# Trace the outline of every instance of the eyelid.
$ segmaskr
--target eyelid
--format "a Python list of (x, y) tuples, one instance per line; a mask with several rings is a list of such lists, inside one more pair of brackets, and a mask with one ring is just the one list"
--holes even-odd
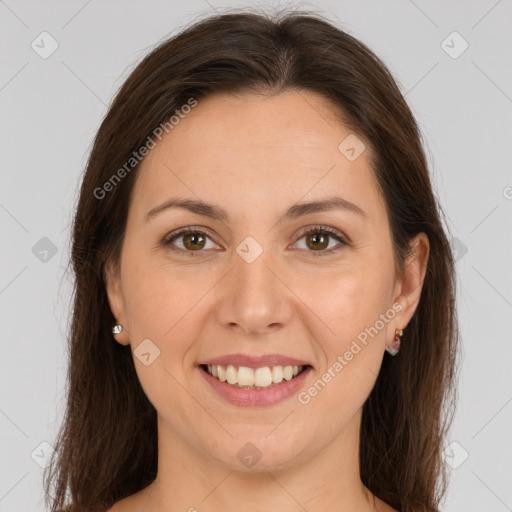
[[(332, 254), (340, 249), (340, 246), (346, 246), (350, 244), (349, 238), (336, 229), (325, 225), (315, 225), (302, 229), (295, 237), (296, 239), (292, 246), (296, 244), (305, 236), (312, 233), (323, 233), (335, 239), (339, 242), (338, 246), (327, 250), (317, 251), (305, 251), (316, 256), (320, 256)], [(212, 233), (208, 228), (201, 226), (188, 226), (176, 230), (166, 235), (161, 243), (166, 247), (170, 247), (171, 250), (193, 256), (199, 255), (208, 251), (203, 250), (193, 251), (186, 251), (178, 247), (172, 247), (171, 240), (187, 234), (195, 234), (197, 233), (206, 235), (211, 240), (218, 245)]]
[(208, 228), (201, 226), (195, 226), (188, 226), (181, 228), (179, 228), (169, 233), (164, 237), (163, 242), (168, 242), (174, 238), (184, 234), (203, 233), (207, 235), (213, 239), (212, 232)]
[(195, 234), (197, 233), (205, 235), (217, 245), (221, 245), (215, 242), (215, 238), (212, 233), (208, 228), (201, 226), (188, 226), (183, 228), (180, 228), (167, 234), (163, 239), (161, 243), (165, 247), (170, 248), (170, 250), (187, 254), (187, 255), (196, 256), (207, 251), (202, 250), (198, 251), (186, 251), (178, 247), (173, 247), (171, 240), (187, 234)]
[(304, 229), (304, 230), (299, 231), (299, 235), (296, 235), (299, 239), (308, 234), (313, 233), (322, 232), (326, 233), (334, 238), (336, 238), (340, 241), (348, 245), (349, 241), (348, 237), (347, 237), (341, 232), (336, 229), (326, 225), (316, 225)]
[(294, 245), (298, 243), (303, 237), (309, 234), (316, 233), (326, 234), (328, 236), (337, 240), (338, 241), (338, 245), (329, 249), (318, 251), (311, 250), (306, 252), (314, 257), (328, 256), (338, 252), (343, 246), (349, 246), (350, 244), (349, 238), (336, 229), (325, 225), (315, 225), (301, 230), (299, 235), (296, 235), (297, 240), (292, 244)]

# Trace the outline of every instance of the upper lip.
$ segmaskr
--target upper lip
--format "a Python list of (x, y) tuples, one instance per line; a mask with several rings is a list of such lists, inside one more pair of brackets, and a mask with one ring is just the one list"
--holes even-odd
[(252, 368), (257, 368), (267, 366), (311, 366), (306, 362), (289, 356), (278, 354), (269, 354), (257, 356), (252, 356), (245, 354), (228, 354), (212, 358), (201, 362), (198, 364), (207, 365), (225, 365), (244, 366)]

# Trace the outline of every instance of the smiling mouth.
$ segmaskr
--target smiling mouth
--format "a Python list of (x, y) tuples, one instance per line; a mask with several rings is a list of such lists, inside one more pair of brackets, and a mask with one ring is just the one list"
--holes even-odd
[(266, 366), (254, 369), (246, 366), (228, 365), (210, 365), (202, 364), (198, 366), (208, 374), (220, 381), (231, 385), (236, 388), (249, 389), (266, 389), (277, 386), (284, 382), (290, 381), (299, 375), (311, 365), (297, 366), (278, 366)]

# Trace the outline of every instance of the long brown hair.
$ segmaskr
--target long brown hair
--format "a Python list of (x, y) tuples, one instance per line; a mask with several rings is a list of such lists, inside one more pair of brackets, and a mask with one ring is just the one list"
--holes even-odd
[(402, 270), (410, 239), (420, 232), (428, 234), (430, 254), (420, 302), (402, 337), (402, 349), (394, 358), (385, 352), (380, 374), (363, 408), (360, 449), (361, 480), (375, 495), (401, 512), (437, 511), (448, 485), (447, 469), (442, 459), (443, 442), (454, 415), (458, 338), (455, 302), (454, 260), (442, 221), (442, 211), (433, 192), (418, 126), (397, 85), (381, 60), (361, 42), (312, 11), (283, 11), (272, 15), (244, 10), (214, 15), (196, 22), (157, 46), (137, 65), (118, 92), (97, 132), (83, 179), (72, 230), (72, 262), (75, 279), (72, 322), (70, 327), (67, 408), (55, 445), (55, 453), (45, 476), (45, 500), (52, 510), (98, 511), (107, 509), (117, 501), (142, 489), (155, 479), (157, 471), (157, 434), (156, 411), (143, 392), (137, 377), (130, 348), (115, 342), (110, 329), (115, 322), (107, 300), (104, 277), (106, 262), (118, 264), (131, 194), (138, 167), (137, 162), (127, 163), (159, 125), (164, 125), (191, 97), (198, 101), (214, 93), (276, 93), (290, 89), (318, 92), (339, 107), (343, 123), (371, 145), (373, 157), (371, 165), (387, 207), (396, 266)]

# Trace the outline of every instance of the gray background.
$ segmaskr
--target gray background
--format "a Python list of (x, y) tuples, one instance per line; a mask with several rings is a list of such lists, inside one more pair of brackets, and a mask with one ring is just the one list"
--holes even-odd
[[(70, 320), (69, 303), (71, 278), (66, 269), (69, 253), (69, 227), (79, 182), (94, 135), (112, 97), (132, 68), (153, 46), (202, 13), (251, 4), (208, 0), (189, 0), (184, 4), (165, 1), (86, 1), (50, 2), (0, 0), (0, 106), (1, 154), (0, 221), (2, 236), (0, 278), (1, 343), (0, 370), (0, 511), (42, 511), (42, 473), (64, 409), (66, 360), (66, 331)], [(447, 512), (512, 510), (512, 427), (512, 394), (510, 321), (512, 317), (511, 229), (512, 207), (512, 43), (512, 0), (457, 2), (414, 0), (379, 1), (351, 1), (300, 3), (327, 15), (339, 26), (369, 45), (390, 68), (421, 126), (435, 188), (445, 210), (458, 261), (459, 296), (458, 301), (463, 354), (457, 413), (444, 454), (453, 468), (450, 491), (443, 510)], [(46, 30), (58, 44), (57, 50), (45, 59), (40, 54), (51, 50), (51, 36), (39, 36)]]

